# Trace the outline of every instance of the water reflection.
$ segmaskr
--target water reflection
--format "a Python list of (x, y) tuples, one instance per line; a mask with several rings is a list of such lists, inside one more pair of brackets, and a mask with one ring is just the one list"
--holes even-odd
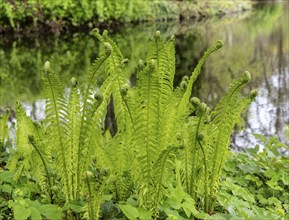
[[(177, 84), (183, 75), (189, 75), (199, 59), (209, 45), (220, 39), (224, 41), (225, 47), (210, 57), (205, 65), (200, 78), (196, 83), (193, 93), (212, 107), (224, 93), (231, 81), (241, 75), (243, 71), (247, 70), (252, 73), (253, 79), (245, 92), (255, 88), (259, 90), (259, 95), (250, 108), (245, 118), (245, 131), (233, 137), (232, 140), (235, 147), (253, 146), (257, 141), (253, 138), (252, 133), (260, 133), (266, 135), (277, 135), (284, 140), (284, 126), (289, 123), (289, 70), (289, 33), (288, 3), (269, 4), (253, 12), (236, 17), (228, 17), (220, 19), (213, 19), (200, 22), (174, 23), (160, 23), (148, 24), (135, 27), (126, 27), (121, 30), (113, 32), (113, 36), (126, 57), (130, 60), (127, 73), (130, 77), (135, 73), (138, 59), (145, 58), (147, 38), (158, 29), (162, 31), (164, 38), (174, 34), (176, 39), (176, 50), (177, 76), (175, 84)], [(81, 82), (84, 73), (98, 55), (99, 43), (90, 36), (81, 34), (56, 38), (43, 39), (39, 38), (24, 40), (20, 37), (13, 40), (6, 38), (0, 39), (1, 85), (0, 110), (12, 105), (19, 99), (24, 105), (29, 115), (36, 120), (41, 120), (44, 116), (43, 102), (39, 93), (41, 86), (40, 81), (43, 63), (47, 60), (51, 61), (53, 69), (60, 73), (63, 82), (67, 83), (71, 77), (76, 75)], [(104, 76), (99, 76), (100, 84)]]

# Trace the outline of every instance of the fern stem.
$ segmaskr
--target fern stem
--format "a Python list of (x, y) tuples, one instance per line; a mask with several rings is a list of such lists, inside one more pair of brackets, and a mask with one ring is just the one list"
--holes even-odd
[(123, 98), (123, 100), (128, 111), (130, 118), (131, 121), (133, 126), (133, 128), (135, 124), (133, 119), (131, 111), (125, 98)]
[(44, 167), (46, 174), (49, 187), (49, 196), (52, 204), (54, 203), (52, 189), (52, 187), (50, 175), (48, 171), (48, 169), (44, 159), (37, 146), (37, 144), (33, 136), (31, 135), (29, 135), (28, 138), (29, 141), (36, 151), (40, 158), (44, 166)]
[(186, 143), (184, 143), (185, 147), (185, 182), (186, 190), (188, 193), (190, 188), (189, 175), (189, 155), (190, 149), (189, 151), (188, 144)]
[(171, 147), (166, 153), (164, 158), (163, 161), (161, 169), (161, 174), (156, 187), (157, 189), (157, 194), (155, 202), (155, 208), (157, 208), (157, 206), (159, 199), (161, 190), (162, 182), (165, 170), (165, 165), (167, 161), (168, 155), (169, 157), (170, 152), (176, 149), (176, 147)]
[(193, 188), (197, 187), (195, 185), (196, 174), (195, 172), (196, 156), (197, 144), (197, 140), (201, 123), (204, 114), (203, 110), (198, 121), (198, 122), (196, 130), (194, 143), (192, 155), (192, 164), (191, 173), (190, 190), (189, 192), (193, 199), (195, 199), (195, 189)]
[(199, 139), (198, 138), (198, 142), (201, 148), (201, 150), (203, 154), (204, 159), (205, 175), (205, 200), (204, 204), (205, 203), (204, 205), (205, 209), (204, 207), (206, 214), (208, 211), (208, 174), (207, 163), (207, 159), (204, 148)]
[(92, 197), (93, 197), (91, 190), (90, 182), (89, 181), (89, 177), (88, 179), (87, 174), (85, 174), (87, 179), (86, 183), (87, 183), (88, 192), (89, 198), (88, 205), (89, 215), (89, 219), (94, 220), (95, 220), (94, 212), (94, 208), (92, 203), (93, 199)]
[[(147, 115), (146, 131), (149, 132), (150, 130), (150, 97), (151, 81), (151, 72), (149, 72), (149, 74), (148, 87), (149, 87), (147, 91), (148, 91), (148, 102), (147, 107), (148, 105), (147, 111)], [(148, 175), (148, 180), (150, 180), (151, 176), (151, 171), (150, 156), (150, 152), (149, 141), (146, 141), (146, 158), (148, 170), (148, 173), (145, 175)], [(147, 138), (148, 138), (150, 134), (147, 134)], [(148, 181), (148, 185), (149, 187), (149, 183)]]

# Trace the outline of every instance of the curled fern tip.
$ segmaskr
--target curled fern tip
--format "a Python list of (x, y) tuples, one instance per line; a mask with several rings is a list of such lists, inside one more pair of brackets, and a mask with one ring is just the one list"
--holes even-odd
[(104, 43), (105, 53), (107, 56), (111, 55), (112, 51), (112, 47), (110, 43), (106, 42)]
[(91, 180), (92, 178), (93, 180), (94, 174), (90, 171), (86, 171), (84, 174), (84, 179), (87, 181)]
[(50, 69), (50, 62), (48, 61), (46, 61), (44, 65), (44, 67), (45, 71), (51, 70)]
[(182, 79), (182, 81), (184, 81), (188, 83), (189, 81), (189, 77), (188, 76), (184, 76)]
[(244, 83), (246, 83), (250, 81), (251, 79), (251, 74), (247, 71), (245, 71), (244, 76)]
[(217, 49), (221, 48), (222, 46), (223, 48), (224, 42), (220, 40), (219, 39), (216, 43), (216, 45), (215, 45)]
[(95, 34), (99, 34), (99, 29), (97, 28), (95, 28), (91, 30), (90, 34), (93, 34), (91, 35)]
[(143, 70), (144, 66), (144, 64), (143, 60), (140, 59), (138, 63), (138, 68), (139, 70)]
[(255, 98), (258, 94), (257, 90), (252, 90), (250, 93), (250, 97), (251, 99), (255, 99)]
[(202, 102), (199, 107), (201, 108), (199, 109), (203, 112), (205, 112), (206, 111), (208, 107), (207, 106), (204, 102)]
[(155, 37), (157, 38), (155, 39), (161, 39), (161, 35), (160, 31), (156, 31)]
[(121, 95), (123, 96), (127, 95), (127, 93), (129, 89), (130, 88), (128, 84), (125, 84), (121, 86)]
[(200, 103), (201, 103), (199, 98), (195, 97), (192, 97), (190, 100), (191, 103), (195, 108), (198, 107)]
[(95, 93), (94, 98), (98, 103), (102, 103), (103, 99), (103, 94), (101, 93)]
[(126, 64), (125, 65), (130, 61), (128, 60), (130, 59), (126, 58), (122, 60), (122, 64)]
[(151, 59), (149, 63), (149, 66), (152, 73), (154, 71), (156, 66), (155, 61), (156, 60)]
[(104, 30), (102, 36), (107, 37), (108, 35), (108, 30)]
[(182, 81), (180, 85), (181, 90), (184, 91), (186, 90), (187, 86), (187, 82), (186, 81)]
[(77, 84), (77, 80), (74, 76), (72, 79), (71, 77), (71, 83), (72, 87), (75, 87)]

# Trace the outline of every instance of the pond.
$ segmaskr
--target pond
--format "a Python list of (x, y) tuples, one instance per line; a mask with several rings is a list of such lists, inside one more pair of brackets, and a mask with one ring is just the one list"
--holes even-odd
[[(285, 142), (284, 132), (285, 126), (289, 124), (289, 21), (288, 3), (270, 3), (258, 6), (254, 11), (218, 18), (213, 18), (200, 21), (146, 23), (135, 26), (126, 25), (111, 31), (112, 38), (117, 42), (125, 57), (129, 59), (127, 74), (133, 81), (138, 59), (145, 58), (148, 39), (156, 30), (160, 30), (163, 36), (167, 38), (175, 34), (176, 44), (176, 71), (177, 75), (175, 85), (179, 83), (183, 75), (190, 75), (198, 60), (207, 48), (219, 39), (224, 41), (224, 47), (208, 59), (196, 84), (193, 93), (212, 108), (224, 93), (231, 81), (241, 75), (246, 70), (252, 74), (252, 81), (245, 90), (246, 94), (252, 89), (258, 89), (259, 95), (244, 116), (244, 130), (232, 137), (232, 144), (235, 148), (252, 147), (259, 142), (253, 137), (254, 133), (270, 136), (275, 135)], [(44, 102), (41, 97), (41, 75), (44, 62), (49, 59), (54, 70), (59, 73), (64, 84), (68, 84), (71, 77), (76, 76), (81, 83), (84, 74), (93, 61), (98, 56), (99, 44), (93, 37), (86, 33), (75, 33), (58, 36), (3, 36), (0, 40), (0, 67), (1, 87), (0, 108), (1, 112), (7, 107), (14, 109), (17, 100), (22, 102), (28, 114), (35, 120), (41, 120), (44, 116)], [(105, 76), (99, 76), (100, 82)]]

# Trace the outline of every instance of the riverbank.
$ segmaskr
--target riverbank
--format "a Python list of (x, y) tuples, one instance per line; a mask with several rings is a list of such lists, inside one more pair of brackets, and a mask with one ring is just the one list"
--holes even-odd
[(93, 2), (89, 0), (84, 0), (77, 2), (70, 0), (56, 1), (44, 0), (40, 3), (28, 1), (10, 0), (4, 0), (4, 2), (0, 7), (0, 14), (3, 15), (0, 19), (0, 33), (20, 33), (25, 34), (33, 32), (40, 33), (65, 33), (86, 30), (90, 30), (94, 27), (101, 27), (112, 28), (125, 23), (138, 23), (150, 21), (183, 20), (187, 20), (191, 19), (200, 20), (204, 18), (215, 16), (222, 16), (227, 14), (238, 13), (252, 9), (252, 1), (243, 1), (245, 2), (231, 0), (218, 2), (216, 1), (211, 2), (191, 1), (166, 1), (162, 0), (154, 1), (120, 1), (106, 0)]

